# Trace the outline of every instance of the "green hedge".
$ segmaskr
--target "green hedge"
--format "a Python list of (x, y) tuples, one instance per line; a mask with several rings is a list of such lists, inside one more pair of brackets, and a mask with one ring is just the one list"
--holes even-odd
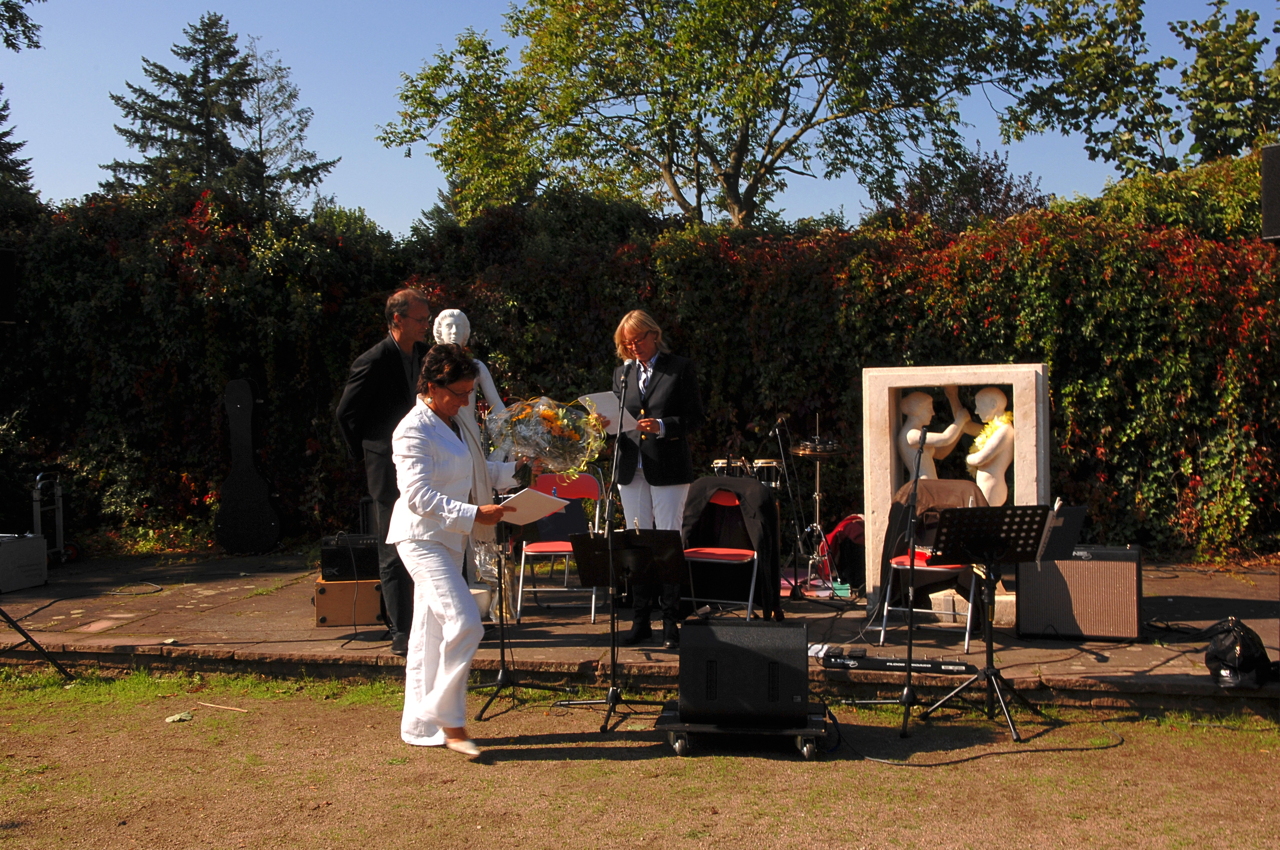
[[(790, 233), (748, 233), (714, 227), (675, 228), (631, 207), (571, 196), (550, 196), (527, 208), (494, 210), (464, 228), (441, 222), (400, 245), (357, 212), (330, 210), (309, 219), (257, 223), (206, 195), (176, 215), (158, 199), (98, 196), (65, 206), (12, 238), (25, 259), (19, 324), (4, 333), (3, 447), (28, 465), (59, 462), (70, 471), (79, 501), (71, 520), (139, 525), (207, 521), (229, 461), (221, 389), (232, 378), (249, 377), (259, 388), (260, 465), (276, 485), (289, 530), (310, 535), (351, 525), (362, 486), (360, 470), (346, 458), (331, 417), (351, 360), (382, 334), (381, 302), (405, 279), (429, 290), (435, 308), (461, 307), (472, 317), (474, 349), (510, 397), (546, 394), (565, 400), (606, 387), (614, 364), (612, 329), (625, 310), (645, 306), (664, 324), (674, 349), (698, 360), (710, 421), (693, 443), (699, 469), (726, 455), (777, 456), (764, 434), (781, 413), (798, 440), (820, 428), (856, 451), (823, 467), (827, 519), (861, 508), (861, 370), (871, 366), (1046, 362), (1051, 376), (1053, 494), (1091, 506), (1094, 540), (1207, 551), (1277, 547), (1275, 448), (1280, 437), (1273, 331), (1278, 321), (1275, 249), (1205, 221), (1206, 236), (1082, 202), (947, 236), (923, 220), (903, 227)], [(958, 456), (948, 470), (963, 475)]]

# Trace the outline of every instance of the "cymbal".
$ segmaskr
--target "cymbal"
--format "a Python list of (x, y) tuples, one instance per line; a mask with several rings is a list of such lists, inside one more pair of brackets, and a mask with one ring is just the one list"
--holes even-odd
[(790, 454), (800, 457), (811, 458), (818, 458), (833, 457), (846, 454), (850, 451), (836, 440), (815, 440), (813, 441), (803, 441), (796, 447), (790, 448)]

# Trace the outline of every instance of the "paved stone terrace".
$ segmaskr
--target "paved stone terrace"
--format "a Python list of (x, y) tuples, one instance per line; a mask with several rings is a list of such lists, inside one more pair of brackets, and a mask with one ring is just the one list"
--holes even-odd
[[(119, 670), (136, 668), (255, 672), (273, 675), (353, 678), (400, 677), (403, 660), (391, 654), (381, 627), (316, 627), (313, 600), (315, 573), (300, 552), (262, 556), (186, 558), (170, 556), (99, 559), (50, 569), (48, 585), (0, 594), (0, 605), (65, 665), (75, 669)], [(1280, 684), (1254, 691), (1218, 689), (1203, 666), (1204, 642), (1188, 642), (1179, 634), (1150, 630), (1141, 642), (1021, 640), (1012, 629), (997, 629), (994, 639), (998, 669), (1032, 702), (1064, 705), (1274, 710), (1280, 705)], [(1144, 619), (1201, 628), (1232, 614), (1261, 635), (1272, 661), (1280, 656), (1280, 578), (1273, 567), (1236, 572), (1148, 564), (1143, 571)], [(509, 663), (521, 681), (597, 686), (610, 684), (607, 606), (592, 626), (586, 606), (563, 607), (566, 603), (587, 601), (588, 593), (541, 595), (539, 606), (527, 597), (524, 621), (509, 628)], [(806, 600), (783, 603), (787, 618), (807, 622), (810, 642), (863, 645), (871, 656), (905, 657), (905, 629), (891, 628), (885, 647), (877, 646), (878, 628), (863, 634), (866, 612), (860, 603), (841, 611)], [(628, 689), (676, 690), (679, 655), (656, 644), (619, 650), (618, 682)], [(809, 671), (814, 692), (829, 697), (897, 696), (903, 687), (900, 673), (825, 670), (812, 659)], [(915, 658), (983, 663), (984, 645), (978, 632), (967, 656), (963, 651), (962, 627), (916, 631)], [(0, 664), (38, 666), (45, 662), (0, 621)], [(916, 676), (923, 701), (963, 681), (949, 676)], [(479, 676), (498, 667), (497, 640), (484, 642), (474, 664)]]

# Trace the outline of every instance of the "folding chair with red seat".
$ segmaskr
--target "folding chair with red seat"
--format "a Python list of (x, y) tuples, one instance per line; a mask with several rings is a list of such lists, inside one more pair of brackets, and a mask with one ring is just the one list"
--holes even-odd
[[(591, 529), (581, 502), (588, 499), (596, 502), (596, 518), (598, 523), (600, 487), (598, 479), (594, 475), (586, 473), (571, 477), (561, 474), (541, 474), (532, 485), (534, 489), (571, 502), (562, 510), (536, 522), (539, 540), (535, 542), (524, 542), (521, 548), (520, 573), (515, 610), (515, 621), (520, 622), (522, 611), (527, 566), (535, 604), (538, 604), (538, 593), (591, 591), (591, 622), (595, 624), (598, 588), (594, 587), (571, 586), (569, 582), (569, 560), (573, 553), (568, 535), (588, 533)], [(553, 580), (556, 561), (563, 558), (563, 587), (538, 587), (534, 563), (540, 559), (551, 559), (548, 580)]]

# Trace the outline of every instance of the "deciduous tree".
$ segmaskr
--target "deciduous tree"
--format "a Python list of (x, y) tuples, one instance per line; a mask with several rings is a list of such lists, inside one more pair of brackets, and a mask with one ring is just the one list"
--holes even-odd
[[(400, 123), (384, 130), (383, 142), (398, 146), (429, 139), (443, 170), (470, 196), (468, 206), (515, 201), (530, 185), (563, 184), (629, 196), (700, 221), (719, 209), (736, 225), (750, 224), (764, 204), (792, 178), (856, 174), (874, 194), (886, 194), (912, 151), (957, 149), (960, 145), (958, 100), (986, 85), (1014, 93), (1047, 68), (1041, 39), (1020, 0), (1004, 3), (939, 0), (742, 0), (529, 0), (507, 14), (507, 32), (526, 41), (517, 70), (484, 37), (466, 33), (455, 48), (404, 82)], [(485, 172), (502, 176), (475, 180)]]
[(244, 157), (238, 167), (245, 194), (259, 210), (265, 210), (275, 203), (282, 202), (292, 206), (318, 185), (337, 164), (339, 159), (321, 161), (316, 153), (306, 148), (306, 133), (314, 114), (312, 108), (299, 106), (300, 90), (291, 80), (290, 69), (279, 61), (275, 50), (263, 50), (257, 38), (249, 37), (247, 53), (252, 82), (243, 104), (247, 124), (236, 126), (237, 137), (243, 145)]

